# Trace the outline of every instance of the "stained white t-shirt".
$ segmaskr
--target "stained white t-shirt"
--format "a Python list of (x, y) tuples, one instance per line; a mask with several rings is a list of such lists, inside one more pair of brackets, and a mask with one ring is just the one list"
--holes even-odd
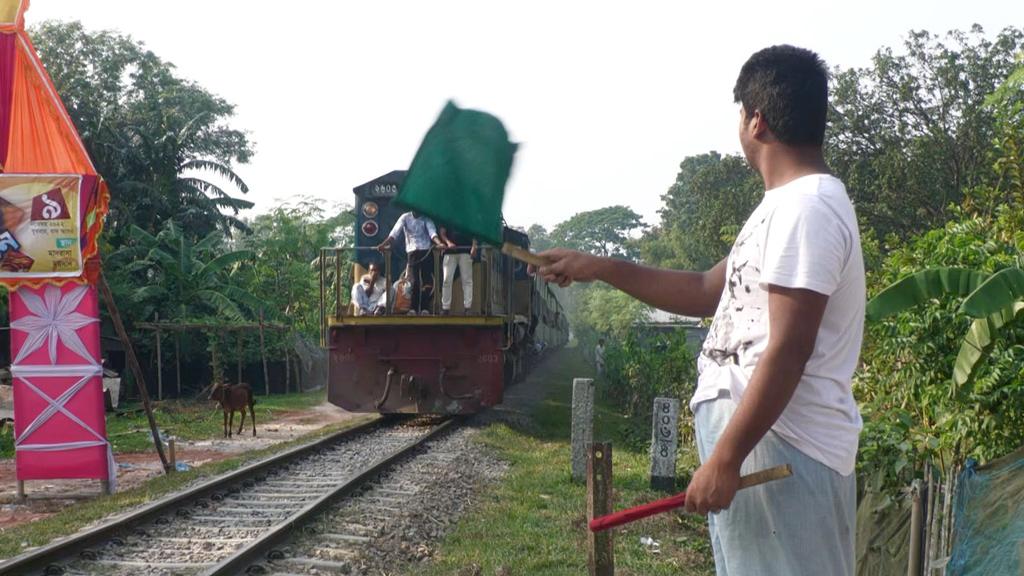
[(852, 394), (851, 379), (858, 362), (862, 339), (865, 305), (865, 282), (863, 258), (854, 208), (841, 181), (830, 175), (818, 174), (802, 177), (767, 192), (739, 233), (727, 261), (726, 284), (712, 324), (698, 360), (699, 380), (690, 407), (718, 397), (721, 390), (727, 390), (738, 404), (769, 341), (768, 285), (807, 289), (829, 296), (812, 354), (790, 402), (772, 428), (781, 437), (812, 458), (847, 476), (854, 468), (862, 421)]

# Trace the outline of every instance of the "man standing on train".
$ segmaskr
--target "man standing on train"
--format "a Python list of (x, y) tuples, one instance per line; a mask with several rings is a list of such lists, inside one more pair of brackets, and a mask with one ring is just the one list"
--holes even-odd
[(431, 310), (434, 290), (434, 264), (430, 248), (435, 247), (443, 250), (444, 246), (439, 237), (434, 223), (430, 218), (410, 210), (399, 217), (389, 235), (376, 249), (383, 251), (389, 249), (399, 235), (404, 235), (408, 269), (411, 273), (413, 302), (409, 314), (430, 314)]
[[(708, 516), (718, 576), (781, 574), (792, 576), (849, 576), (853, 574), (856, 494), (854, 467), (862, 421), (850, 387), (862, 342), (865, 301), (864, 267), (856, 215), (843, 183), (831, 174), (822, 154), (828, 106), (828, 72), (823, 61), (811, 51), (790, 46), (773, 46), (753, 54), (743, 66), (733, 91), (740, 105), (739, 140), (747, 161), (763, 177), (766, 193), (739, 233), (728, 257), (705, 273), (650, 268), (623, 260), (558, 249), (541, 254), (551, 263), (539, 269), (545, 279), (567, 285), (573, 281), (602, 280), (659, 309), (690, 316), (715, 316), (698, 361), (700, 375), (692, 402), (701, 464), (686, 490), (686, 510)], [(794, 477), (737, 492), (740, 475), (788, 462)]]
[(452, 291), (456, 267), (460, 275), (463, 295), (464, 314), (470, 314), (473, 302), (473, 262), (476, 258), (478, 247), (477, 240), (451, 228), (441, 227), (440, 232), (441, 241), (447, 246), (443, 260), (443, 280), (441, 301), (442, 315), (450, 314), (452, 299)]

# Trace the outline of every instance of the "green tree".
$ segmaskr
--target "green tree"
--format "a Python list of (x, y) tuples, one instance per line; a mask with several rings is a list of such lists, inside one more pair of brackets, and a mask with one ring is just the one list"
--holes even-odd
[(259, 308), (262, 302), (238, 285), (237, 274), (241, 263), (252, 260), (253, 254), (250, 250), (223, 251), (223, 239), (219, 232), (212, 232), (196, 244), (172, 221), (167, 221), (160, 232), (154, 235), (138, 227), (132, 227), (132, 243), (111, 255), (109, 260), (112, 265), (124, 268), (133, 287), (128, 298), (141, 308), (135, 319), (146, 320), (158, 313), (161, 319), (182, 321), (213, 316), (223, 319), (239, 322), (252, 317), (252, 311)]
[[(253, 263), (240, 273), (248, 291), (258, 298), (267, 317), (288, 322), (305, 335), (313, 339), (319, 332), (319, 283), (318, 266), (319, 250), (324, 247), (341, 247), (351, 245), (355, 217), (347, 207), (333, 205), (324, 207), (322, 201), (309, 198), (302, 198), (255, 217), (251, 224), (252, 234), (242, 239), (239, 244), (254, 255)], [(346, 265), (342, 275), (350, 273)]]
[(736, 155), (722, 155), (713, 151), (708, 153), (684, 158), (675, 182), (663, 196), (664, 206), (660, 211), (661, 219), (660, 225), (647, 234), (641, 244), (641, 254), (645, 262), (670, 268), (708, 269), (727, 255), (735, 234), (760, 200), (763, 190), (763, 184), (758, 174), (752, 170), (743, 157)]
[(990, 41), (978, 25), (967, 31), (951, 31), (942, 38), (925, 31), (911, 32), (900, 52), (886, 47), (877, 52), (870, 67), (835, 71), (832, 84), (830, 120), (826, 151), (829, 164), (845, 182), (862, 218), (882, 237), (894, 232), (902, 236), (940, 226), (949, 218), (949, 207), (960, 202), (966, 189), (992, 183), (993, 173), (989, 153), (997, 122), (993, 109), (985, 105), (986, 98), (1004, 81), (1015, 66), (1015, 56), (1024, 46), (1024, 29), (1006, 28)]
[(107, 225), (114, 246), (124, 243), (133, 224), (155, 235), (167, 219), (180, 221), (186, 234), (198, 240), (218, 228), (225, 233), (246, 227), (237, 214), (252, 204), (233, 195), (249, 190), (232, 169), (235, 162), (248, 162), (253, 149), (246, 134), (228, 125), (235, 107), (192, 82), (177, 77), (173, 66), (128, 36), (106, 31), (90, 32), (78, 22), (47, 21), (32, 29), (32, 37), (100, 174), (107, 179), (113, 195)]
[(555, 247), (548, 232), (545, 227), (539, 224), (532, 224), (526, 231), (530, 239), (531, 249), (536, 252), (540, 252)]
[[(924, 459), (934, 459), (943, 471), (970, 454), (983, 460), (1002, 456), (1024, 442), (1024, 327), (1020, 321), (1024, 307), (1024, 213), (1018, 208), (1024, 197), (1024, 164), (1018, 151), (1024, 148), (1024, 119), (1020, 89), (1024, 73), (1016, 72), (988, 102), (997, 121), (994, 132), (998, 135), (992, 163), (995, 184), (968, 189), (962, 207), (952, 208), (953, 221), (901, 245), (893, 246), (877, 271), (869, 275), (869, 290), (878, 295), (870, 304), (864, 351), (854, 387), (865, 418), (860, 461), (863, 473), (891, 490), (902, 487)], [(950, 296), (967, 297), (962, 303)]]
[(550, 234), (550, 242), (556, 246), (571, 248), (603, 256), (635, 259), (637, 255), (630, 234), (634, 231), (646, 229), (641, 216), (626, 206), (619, 205), (578, 213), (554, 227)]

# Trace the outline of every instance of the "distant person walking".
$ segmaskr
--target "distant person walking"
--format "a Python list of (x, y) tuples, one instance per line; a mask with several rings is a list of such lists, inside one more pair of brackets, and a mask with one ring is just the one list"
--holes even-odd
[(431, 254), (431, 247), (443, 248), (433, 221), (427, 217), (410, 210), (400, 216), (389, 235), (376, 249), (383, 251), (389, 249), (399, 236), (404, 236), (406, 257), (411, 275), (413, 301), (409, 314), (429, 314), (431, 310), (434, 286), (434, 263)]
[(594, 350), (594, 357), (596, 370), (598, 376), (603, 376), (605, 367), (605, 339), (600, 338)]
[[(739, 142), (749, 164), (760, 174), (766, 189), (762, 200), (739, 232), (728, 257), (705, 273), (649, 268), (626, 261), (555, 248), (542, 254), (550, 263), (538, 270), (545, 279), (567, 285), (573, 281), (602, 280), (653, 306), (676, 314), (714, 318), (698, 361), (700, 376), (691, 401), (701, 462), (686, 491), (686, 510), (707, 515), (718, 576), (853, 576), (856, 500), (855, 462), (862, 421), (850, 387), (862, 343), (865, 302), (864, 266), (856, 214), (843, 183), (829, 172), (823, 153), (828, 103), (828, 72), (824, 62), (813, 51), (782, 45), (755, 52), (742, 67), (733, 91), (739, 110)], [(793, 468), (793, 477), (737, 493), (740, 475), (788, 462)]]

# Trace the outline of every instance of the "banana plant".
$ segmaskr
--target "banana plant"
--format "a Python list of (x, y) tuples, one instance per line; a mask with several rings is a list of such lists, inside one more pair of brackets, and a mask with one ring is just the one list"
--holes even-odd
[(1024, 313), (1024, 268), (1018, 266), (1004, 269), (994, 274), (966, 268), (931, 268), (904, 277), (878, 294), (867, 304), (867, 318), (876, 321), (935, 299), (950, 297), (964, 298), (958, 311), (974, 319), (963, 340), (953, 367), (953, 381), (957, 388), (971, 381), (982, 361), (987, 357), (1001, 329)]
[(229, 280), (229, 271), (237, 264), (251, 260), (254, 254), (249, 250), (236, 250), (217, 254), (217, 249), (223, 237), (220, 232), (213, 232), (195, 244), (173, 221), (168, 221), (160, 232), (154, 235), (134, 225), (130, 230), (135, 243), (113, 254), (108, 260), (112, 264), (125, 266), (126, 270), (142, 280), (144, 285), (131, 293), (131, 299), (146, 307), (141, 317), (148, 318), (154, 311), (161, 310), (165, 319), (178, 320), (200, 317), (211, 312), (223, 318), (234, 321), (243, 321), (246, 315), (239, 304), (243, 304), (251, 310), (258, 310), (262, 305), (261, 301)]

